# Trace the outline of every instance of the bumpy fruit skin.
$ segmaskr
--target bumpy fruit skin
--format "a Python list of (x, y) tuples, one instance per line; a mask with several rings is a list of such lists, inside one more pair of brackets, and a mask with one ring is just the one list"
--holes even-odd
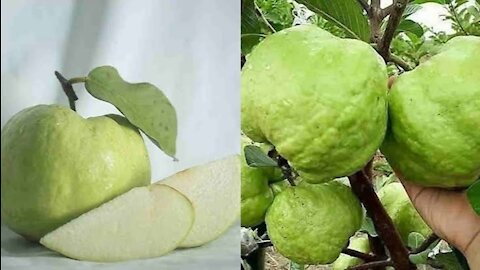
[[(350, 267), (358, 265), (364, 262), (361, 259), (344, 254), (341, 254), (335, 261), (332, 265), (332, 270), (344, 270)], [(369, 239), (365, 236), (360, 236), (358, 237), (352, 237), (348, 246), (349, 249), (351, 249), (368, 254), (370, 251)]]
[(247, 61), (242, 70), (241, 80), (242, 118), (242, 131), (256, 142), (267, 142), (275, 146), (278, 152), (287, 159), (305, 180), (311, 182), (323, 182), (353, 173), (365, 165), (382, 142), (386, 128), (387, 118), (387, 74), (384, 62), (370, 45), (357, 40), (340, 39), (313, 25), (302, 25), (280, 31), (264, 39), (247, 57)]
[(150, 184), (150, 164), (145, 144), (137, 129), (130, 124), (125, 118), (118, 115), (110, 115), (85, 119), (68, 108), (55, 105), (38, 105), (19, 112), (5, 125), (1, 133), (1, 213), (2, 221), (13, 230), (28, 239), (34, 241), (72, 219), (129, 190), (134, 187)]
[(480, 176), (480, 85), (479, 81), (480, 67), (480, 37), (456, 37), (447, 42), (441, 52), (420, 65), (412, 71), (403, 74), (397, 78), (389, 94), (389, 127), (381, 150), (391, 165), (402, 173), (406, 180), (426, 186), (444, 187), (444, 188), (468, 186)]
[(350, 238), (361, 226), (363, 215), (360, 203), (348, 187), (336, 181), (323, 184), (311, 185), (302, 185), (287, 188), (276, 196), (266, 215), (266, 222), (268, 233), (277, 251), (294, 262), (305, 264), (327, 264), (335, 261)]
[(428, 237), (432, 232), (430, 228), (423, 220), (411, 202), (406, 192), (401, 184), (397, 182), (386, 185), (378, 191), (378, 196), (387, 212), (391, 218), (401, 237), (404, 242), (408, 244), (408, 237), (410, 233), (415, 232), (422, 234), (424, 237)]
[(251, 143), (251, 140), (242, 135), (241, 178), (241, 225), (245, 227), (250, 227), (255, 226), (263, 222), (266, 211), (273, 201), (274, 195), (272, 190), (268, 184), (273, 168), (267, 168), (257, 167), (259, 168), (250, 167), (247, 165), (243, 149), (243, 147)]

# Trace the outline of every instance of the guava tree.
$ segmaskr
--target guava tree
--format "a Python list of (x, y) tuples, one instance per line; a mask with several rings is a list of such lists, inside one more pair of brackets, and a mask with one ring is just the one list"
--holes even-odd
[[(472, 207), (478, 212), (480, 163), (478, 120), (480, 115), (475, 97), (479, 92), (472, 75), (479, 65), (470, 57), (478, 53), (479, 38), (470, 37), (478, 34), (480, 20), (478, 3), (463, 1), (395, 1), (389, 6), (382, 8), (379, 0), (305, 1), (243, 0), (242, 6), (242, 130), (246, 135), (243, 141), (244, 165), (242, 172), (242, 226), (254, 228), (243, 233), (242, 252), (244, 268), (263, 269), (264, 248), (273, 244), (281, 254), (292, 260), (291, 269), (302, 269), (304, 264), (333, 264), (333, 269), (416, 269), (416, 265), (425, 264), (452, 269), (468, 269), (465, 259), (454, 247), (451, 252), (428, 256), (439, 240), (419, 216), (402, 187), (397, 182), (390, 166), (377, 150), (381, 150), (393, 166), (408, 178), (424, 185), (445, 188), (467, 188)], [(453, 34), (439, 33), (407, 17), (422, 8), (424, 2), (438, 2), (450, 13), (444, 19), (452, 21)], [(430, 86), (422, 86), (421, 79), (440, 76), (442, 70), (450, 72), (457, 80), (441, 80), (433, 84), (439, 92), (430, 92)], [(463, 94), (447, 99), (440, 93), (458, 86), (462, 88)], [(387, 70), (389, 75), (399, 75), (387, 99), (386, 79)], [(365, 207), (366, 216), (360, 229), (359, 216), (356, 199)], [(459, 133), (454, 136), (436, 129), (448, 127), (450, 122)], [(332, 183), (331, 178), (347, 177), (334, 182), (347, 182), (350, 188)], [(369, 249), (354, 244), (367, 237)], [(363, 233), (360, 237), (348, 239), (356, 229)], [(386, 126), (386, 103), (389, 107), (388, 130)], [(411, 132), (423, 126), (427, 132)], [(383, 178), (376, 175), (380, 170), (385, 173)], [(275, 171), (280, 172), (283, 177), (274, 177)], [(415, 68), (428, 60), (429, 65)], [(440, 143), (442, 147), (432, 146), (433, 142)], [(431, 118), (432, 111), (438, 112)]]

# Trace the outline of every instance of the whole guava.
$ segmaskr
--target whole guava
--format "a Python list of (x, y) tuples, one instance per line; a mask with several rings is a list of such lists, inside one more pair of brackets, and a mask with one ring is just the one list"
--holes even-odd
[(408, 243), (408, 237), (410, 233), (415, 232), (422, 234), (424, 237), (428, 237), (432, 232), (429, 226), (427, 225), (414, 207), (409, 198), (401, 183), (395, 182), (386, 185), (379, 190), (378, 196), (389, 216), (390, 216), (404, 243)]
[[(332, 265), (332, 270), (344, 270), (350, 267), (358, 265), (364, 262), (363, 260), (346, 254), (341, 254), (334, 262)], [(364, 235), (359, 236), (353, 236), (350, 240), (348, 247), (350, 249), (369, 254), (371, 250), (368, 237)]]
[(467, 186), (474, 182), (480, 175), (480, 51), (480, 37), (456, 37), (447, 42), (439, 53), (420, 65), (412, 71), (404, 73), (397, 78), (389, 94), (389, 127), (381, 150), (391, 165), (402, 173), (406, 180), (426, 186), (433, 186), (446, 188)]
[(241, 123), (243, 132), (256, 142), (266, 142), (274, 145), (279, 154), (286, 158), (305, 180), (311, 182), (323, 182), (353, 173), (363, 167), (379, 147), (383, 139), (387, 121), (387, 73), (384, 61), (369, 44), (356, 40), (338, 38), (314, 25), (302, 25), (283, 30), (267, 37), (248, 55), (241, 76)]
[[(250, 227), (255, 226), (263, 222), (266, 211), (271, 204), (274, 197), (273, 192), (269, 185), (269, 177), (273, 169), (272, 167), (257, 167), (257, 168), (248, 166), (245, 157), (244, 151), (242, 149), (241, 164), (241, 225), (245, 227)], [(254, 143), (246, 137), (242, 135), (242, 147)]]
[(328, 264), (336, 260), (352, 235), (360, 228), (363, 218), (363, 211), (359, 202), (348, 186), (335, 181), (322, 184), (304, 184), (286, 189), (277, 195), (267, 212), (265, 220), (267, 227), (268, 234), (277, 251), (284, 256), (297, 263), (304, 264)]
[(1, 212), (2, 222), (19, 234), (32, 241), (36, 241), (46, 234), (76, 217), (129, 190), (134, 187), (150, 184), (150, 163), (144, 142), (138, 130), (123, 117), (118, 115), (109, 115), (85, 119), (66, 107), (55, 105), (38, 105), (19, 112), (8, 121), (1, 132)]

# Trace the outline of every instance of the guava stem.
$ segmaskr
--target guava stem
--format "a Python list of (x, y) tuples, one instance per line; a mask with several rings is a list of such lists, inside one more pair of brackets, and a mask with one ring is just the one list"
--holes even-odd
[(389, 16), (388, 21), (385, 32), (382, 37), (378, 42), (378, 51), (381, 56), (388, 62), (390, 55), (390, 45), (396, 32), (396, 30), (402, 18), (403, 13), (406, 7), (408, 0), (394, 0), (391, 8), (389, 14), (382, 13), (377, 16)]
[(76, 78), (72, 78), (68, 80), (68, 82), (69, 84), (84, 83), (87, 81), (87, 77), (74, 77)]
[(439, 240), (439, 238), (436, 234), (432, 233), (428, 238), (424, 240), (420, 246), (410, 252), (411, 255), (420, 253), (426, 250), (434, 243), (438, 240)]
[(294, 170), (289, 164), (287, 160), (280, 155), (276, 150), (277, 149), (273, 149), (268, 152), (268, 156), (276, 161), (284, 176), (287, 180), (291, 186), (296, 186), (295, 179), (296, 179), (298, 175), (297, 174)]
[(343, 253), (350, 256), (362, 259), (363, 260), (366, 262), (378, 261), (386, 259), (377, 256), (365, 253), (355, 250), (347, 248), (345, 248), (342, 250), (342, 254)]
[[(347, 269), (352, 270), (361, 270), (370, 269), (376, 267), (380, 267), (393, 266), (393, 262), (389, 259), (388, 260), (378, 261), (371, 262), (367, 263), (352, 267), (347, 268)], [(397, 269), (396, 267), (395, 269)]]
[(55, 71), (55, 74), (61, 85), (63, 90), (67, 97), (69, 102), (70, 109), (73, 109), (71, 110), (76, 111), (76, 108), (75, 101), (79, 99), (78, 98), (73, 88), (71, 83), (60, 73), (57, 71)]
[[(362, 170), (348, 177), (351, 185), (352, 190), (365, 207), (368, 215), (372, 220), (376, 230), (389, 252), (394, 268), (398, 270), (404, 270), (415, 269), (409, 260), (409, 254), (407, 249), (404, 245), (399, 234), (394, 225), (391, 219), (382, 205), (374, 190), (370, 180), (364, 171)], [(363, 270), (368, 268), (359, 268)], [(368, 164), (365, 168), (369, 168)]]

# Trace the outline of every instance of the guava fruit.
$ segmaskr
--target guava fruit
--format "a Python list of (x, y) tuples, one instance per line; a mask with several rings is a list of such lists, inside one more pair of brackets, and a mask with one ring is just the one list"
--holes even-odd
[(158, 182), (158, 184), (162, 184), (170, 186), (184, 194), (192, 203), (194, 207), (195, 219), (192, 228), (185, 239), (181, 242), (180, 247), (195, 247), (203, 245), (217, 238), (223, 234), (231, 227), (238, 218), (240, 213), (240, 165), (239, 156), (235, 154), (181, 171)]
[[(245, 227), (250, 227), (255, 226), (263, 222), (266, 211), (273, 201), (273, 192), (268, 183), (273, 168), (269, 167), (249, 167), (245, 159), (245, 155), (242, 148), (241, 162), (241, 225)], [(249, 139), (245, 137), (242, 137), (242, 147), (250, 143)]]
[[(332, 270), (344, 270), (350, 267), (358, 265), (364, 262), (363, 260), (346, 254), (341, 254), (334, 262), (332, 265)], [(370, 246), (368, 237), (364, 236), (355, 236), (350, 239), (350, 242), (347, 248), (368, 254), (370, 251)]]
[(273, 183), (270, 184), (270, 188), (271, 188), (275, 197), (277, 195), (286, 189), (291, 186), (288, 180), (285, 180), (281, 181)]
[(297, 263), (304, 264), (328, 264), (336, 260), (352, 235), (360, 228), (363, 218), (363, 212), (360, 203), (348, 187), (336, 181), (313, 185), (309, 184), (287, 188), (276, 196), (266, 215), (265, 221), (267, 226), (268, 234), (277, 251), (284, 256)]
[(391, 165), (402, 173), (406, 180), (425, 186), (431, 186), (447, 188), (468, 186), (480, 176), (480, 86), (479, 82), (480, 66), (480, 37), (467, 36), (469, 37), (456, 37), (447, 42), (439, 53), (420, 65), (412, 71), (404, 73), (398, 77), (392, 87), (388, 98), (389, 102), (389, 127), (384, 141), (381, 150)]
[(389, 216), (390, 216), (404, 243), (408, 243), (408, 237), (410, 233), (415, 232), (422, 234), (426, 239), (432, 232), (429, 226), (427, 225), (414, 207), (409, 198), (401, 183), (395, 182), (394, 183), (388, 184), (381, 188), (378, 192), (378, 196)]
[(155, 257), (163, 255), (178, 247), (188, 234), (194, 222), (194, 208), (188, 198), (175, 189), (168, 186), (155, 184), (147, 187), (138, 187), (131, 190), (74, 219), (44, 236), (40, 240), (41, 244), (68, 257), (82, 260), (104, 262), (112, 262)]
[(325, 182), (334, 178), (352, 174), (366, 164), (381, 144), (386, 129), (387, 117), (387, 73), (384, 61), (369, 44), (356, 40), (338, 38), (313, 25), (302, 25), (283, 30), (267, 37), (248, 55), (241, 76), (241, 123), (243, 132), (253, 140), (273, 144), (279, 154), (286, 158), (305, 180), (311, 182)]
[(34, 241), (72, 219), (135, 187), (148, 185), (150, 181), (150, 163), (144, 142), (138, 130), (129, 123), (125, 118), (118, 115), (109, 115), (85, 119), (66, 107), (55, 105), (38, 105), (19, 112), (8, 121), (1, 132), (1, 216), (4, 223), (14, 231), (28, 239)]

